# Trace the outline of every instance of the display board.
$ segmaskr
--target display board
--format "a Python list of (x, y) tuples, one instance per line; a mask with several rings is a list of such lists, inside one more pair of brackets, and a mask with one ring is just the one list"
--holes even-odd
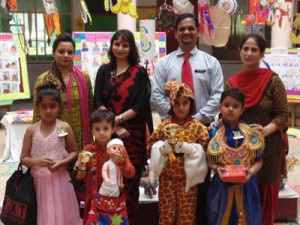
[(17, 34), (7, 33), (0, 33), (0, 101), (4, 101), (30, 98), (30, 92), (29, 85), (27, 68), (25, 52), (22, 50), (24, 46), (24, 42), (23, 37)]
[[(97, 71), (102, 64), (108, 61), (107, 52), (109, 48), (111, 38), (115, 32), (74, 32), (73, 35), (76, 45), (76, 51), (75, 55), (74, 64), (77, 68), (86, 72), (90, 75), (93, 86), (96, 76)], [(155, 50), (154, 58), (149, 63), (147, 67), (148, 73), (151, 75), (153, 72), (158, 59), (166, 55), (166, 32), (155, 32), (155, 42), (154, 46)], [(134, 36), (140, 53), (145, 46), (141, 44), (141, 32), (134, 32)], [(141, 58), (141, 65), (145, 66), (144, 62), (145, 60)], [(142, 54), (139, 55), (142, 56)]]
[(264, 58), (266, 62), (270, 65), (271, 69), (279, 75), (285, 86), (287, 94), (289, 99), (300, 99), (300, 49), (294, 48), (286, 49), (288, 48), (272, 48), (270, 49), (266, 49)]

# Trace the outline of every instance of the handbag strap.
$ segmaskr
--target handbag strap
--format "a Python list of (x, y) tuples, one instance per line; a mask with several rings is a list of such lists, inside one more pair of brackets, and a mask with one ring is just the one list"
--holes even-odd
[[(20, 169), (23, 173), (22, 167), (22, 163), (20, 161), (17, 168), (18, 172)], [(25, 173), (22, 174), (30, 174), (30, 168), (28, 167), (26, 167), (27, 169)]]

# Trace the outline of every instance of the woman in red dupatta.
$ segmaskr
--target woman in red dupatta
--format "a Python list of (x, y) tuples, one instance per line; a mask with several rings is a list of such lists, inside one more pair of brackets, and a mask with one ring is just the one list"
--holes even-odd
[(115, 134), (123, 141), (128, 153), (130, 161), (134, 165), (136, 173), (134, 178), (130, 179), (124, 179), (124, 190), (127, 201), (126, 203), (127, 207), (129, 224), (133, 225), (137, 224), (139, 191), (139, 185), (142, 171), (144, 168), (146, 160), (146, 140), (147, 128), (151, 133), (153, 129), (150, 102), (150, 92), (151, 88), (149, 78), (145, 69), (138, 65), (139, 57), (133, 34), (128, 30), (118, 30), (112, 38), (108, 54), (110, 61), (108, 64), (103, 64), (99, 69), (96, 77), (94, 93), (95, 107), (98, 109), (107, 109), (113, 112), (116, 117), (116, 130)]
[(257, 129), (261, 130), (265, 137), (265, 155), (262, 169), (258, 172), (257, 177), (259, 186), (261, 205), (262, 203), (262, 213), (263, 225), (270, 225), (274, 223), (275, 215), (275, 211), (277, 206), (280, 183), (280, 180), (287, 175), (285, 158), (288, 148), (286, 132), (288, 125), (288, 110), (287, 97), (284, 85), (279, 76), (272, 71), (264, 68), (260, 68), (260, 61), (264, 54), (265, 50), (265, 40), (260, 36), (256, 34), (250, 34), (244, 37), (240, 45), (240, 56), (243, 63), (243, 71), (231, 77), (225, 85), (225, 89), (231, 87), (240, 88), (244, 93), (246, 97), (245, 106), (245, 110), (241, 119)]

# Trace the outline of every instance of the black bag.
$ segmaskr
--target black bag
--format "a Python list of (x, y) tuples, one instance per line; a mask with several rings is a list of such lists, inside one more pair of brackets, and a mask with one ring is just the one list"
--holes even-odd
[(22, 171), (21, 164), (19, 164), (18, 168), (7, 181), (5, 193), (2, 210), (0, 218), (4, 225), (37, 225), (37, 207), (36, 196), (34, 186), (34, 178), (31, 176), (29, 168), (24, 174)]

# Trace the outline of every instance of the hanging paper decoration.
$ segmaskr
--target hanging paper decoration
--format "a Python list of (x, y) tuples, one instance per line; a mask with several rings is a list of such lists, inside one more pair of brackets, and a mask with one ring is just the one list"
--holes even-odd
[(198, 0), (198, 4), (199, 8), (198, 12), (199, 16), (198, 18), (199, 20), (199, 31), (201, 35), (210, 35), (212, 30), (214, 29), (214, 27), (211, 21), (209, 11), (209, 4), (208, 0)]
[(113, 6), (111, 10), (113, 13), (118, 14), (120, 12), (124, 14), (128, 14), (127, 13), (132, 17), (135, 18), (138, 18), (138, 15), (136, 9), (133, 4), (132, 1), (133, 0), (121, 0)]
[(212, 45), (216, 47), (223, 47), (227, 44), (230, 34), (231, 23), (231, 19), (228, 13), (222, 9), (217, 6), (214, 6), (209, 9), (210, 17), (212, 23), (214, 27), (209, 36), (207, 31), (206, 33), (205, 31), (205, 35), (202, 36), (204, 43), (208, 45)]
[(62, 31), (61, 24), (60, 16), (58, 12), (51, 14), (44, 14), (44, 18), (47, 32), (48, 38), (48, 44), (50, 44), (50, 39), (52, 35), (54, 32), (58, 35), (61, 34)]
[(194, 8), (193, 4), (191, 4), (189, 0), (173, 0), (173, 7), (176, 14), (178, 14), (189, 13), (194, 14)]
[(47, 14), (50, 14), (58, 12), (58, 11), (55, 0), (43, 0), (44, 7)]
[(0, 7), (4, 9), (6, 9), (6, 0), (1, 0), (0, 3)]
[(262, 24), (266, 23), (267, 18), (269, 14), (270, 9), (267, 7), (265, 7), (261, 9), (260, 4), (257, 3), (256, 6), (256, 18), (257, 16), (256, 20), (258, 24)]
[(104, 0), (104, 7), (105, 11), (109, 11), (112, 6), (113, 5), (112, 0)]
[(17, 0), (6, 0), (6, 5), (7, 11), (17, 11)]
[(104, 0), (104, 7), (105, 11), (109, 11), (109, 2), (111, 1), (107, 0)]
[(175, 23), (176, 15), (172, 6), (166, 4), (166, 0), (165, 0), (164, 4), (160, 6), (159, 11), (158, 9), (157, 20), (157, 24), (160, 30), (164, 31), (168, 31), (172, 29), (173, 29)]
[(217, 4), (218, 7), (224, 10), (230, 15), (232, 15), (236, 13), (237, 9), (237, 1), (235, 0), (219, 0)]
[[(299, 35), (300, 27), (300, 13), (297, 13), (293, 23), (293, 30), (291, 30), (290, 35), (290, 39), (292, 43), (296, 44), (300, 44), (300, 33)], [(299, 33), (298, 34), (298, 35), (295, 34)]]
[[(29, 54), (29, 49), (28, 44), (26, 40), (25, 31), (24, 26), (21, 26), (21, 29), (24, 42), (24, 50), (22, 50), (26, 53), (24, 54)], [(20, 18), (19, 20), (19, 24), (21, 24)]]
[(55, 0), (43, 0), (44, 7), (46, 12), (46, 14), (44, 14), (44, 18), (47, 32), (48, 38), (47, 43), (50, 44), (50, 39), (54, 31), (57, 35), (61, 34), (62, 30), (61, 24), (60, 15), (57, 8)]
[(140, 20), (140, 24), (141, 44), (141, 57), (151, 63), (154, 58), (155, 54), (155, 47), (154, 49), (155, 43), (155, 20)]
[[(272, 27), (275, 23), (275, 13), (278, 9), (280, 16), (284, 16), (288, 15), (286, 11), (282, 9), (278, 6), (275, 6), (275, 3), (277, 3), (277, 0), (249, 0), (250, 7), (249, 14), (245, 16), (244, 20), (246, 25), (257, 24), (266, 24)], [(283, 19), (279, 20), (280, 25), (281, 27), (281, 22), (282, 20)], [(291, 0), (284, 0), (287, 1), (293, 1)]]
[(265, 25), (263, 24), (250, 24), (249, 26), (249, 24), (245, 26), (245, 34), (247, 34), (254, 33), (259, 35), (263, 37), (264, 39), (265, 37)]
[(28, 23), (29, 37), (28, 44), (31, 48), (32, 46), (32, 42), (31, 38), (32, 30), (32, 14), (30, 11), (28, 14)]
[[(21, 26), (22, 23), (23, 25), (23, 23), (18, 16), (17, 12), (12, 14), (12, 19), (14, 23), (16, 26), (18, 37), (19, 43), (23, 52), (26, 54), (30, 53), (29, 52), (29, 50), (25, 35), (24, 26)], [(22, 37), (22, 38), (19, 37), (23, 36)]]
[(261, 12), (259, 7), (257, 7), (256, 12), (262, 14), (264, 14), (265, 19), (265, 23), (270, 26), (273, 26), (275, 23), (275, 13), (276, 9), (275, 4), (276, 0), (260, 0), (259, 4), (264, 8), (264, 12)]
[(84, 0), (80, 0), (80, 6), (79, 4), (80, 9), (80, 13), (83, 21), (85, 23), (89, 22), (88, 21), (89, 18), (90, 24), (92, 24), (92, 18), (90, 14), (87, 6), (85, 1)]

